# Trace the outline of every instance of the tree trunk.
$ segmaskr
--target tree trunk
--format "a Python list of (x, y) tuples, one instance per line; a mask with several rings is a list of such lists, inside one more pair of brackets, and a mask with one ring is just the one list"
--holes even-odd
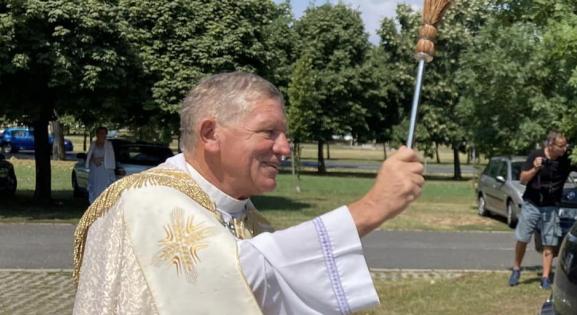
[(439, 146), (437, 142), (435, 142), (435, 152), (437, 163), (438, 164), (442, 163), (440, 161), (439, 150)]
[(47, 126), (48, 126), (48, 119), (40, 119), (33, 122), (32, 126), (34, 130), (34, 138), (35, 142), (34, 147), (35, 150), (34, 155), (35, 159), (36, 179), (34, 198), (36, 200), (43, 203), (47, 203), (51, 201), (51, 174), (50, 153), (50, 149)]
[(83, 135), (83, 152), (87, 152), (87, 141), (88, 135), (86, 129), (87, 128), (84, 128)]
[(459, 151), (459, 142), (454, 142), (453, 145), (454, 165), (454, 174), (453, 178), (456, 179), (462, 179), (461, 168), (460, 164)]
[(61, 160), (61, 161), (66, 159), (66, 155), (64, 145), (64, 135), (62, 123), (56, 120), (50, 122), (51, 130), (52, 128), (53, 137), (52, 152), (52, 156), (54, 160)]
[(300, 144), (295, 142), (291, 151), (291, 165), (292, 173), (295, 183), (295, 188), (296, 192), (301, 192), (300, 179), (300, 154), (301, 156)]
[(318, 151), (318, 168), (317, 170), (318, 174), (325, 174), (326, 172), (326, 168), (323, 154), (324, 142), (325, 141), (319, 140), (318, 141), (318, 147), (317, 145)]
[(330, 146), (329, 142), (326, 143), (327, 153), (327, 160), (330, 160), (331, 159), (330, 152)]
[(384, 160), (388, 159), (387, 158), (387, 143), (385, 142), (383, 142), (383, 148)]

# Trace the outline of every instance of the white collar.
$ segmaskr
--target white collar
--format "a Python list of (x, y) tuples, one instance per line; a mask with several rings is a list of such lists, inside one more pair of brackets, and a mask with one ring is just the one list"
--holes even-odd
[(228, 217), (239, 217), (245, 212), (250, 201), (249, 199), (240, 200), (232, 197), (222, 191), (203, 177), (198, 171), (185, 160), (184, 155), (181, 153), (166, 160), (166, 164), (170, 165), (189, 174), (205, 193), (207, 193), (210, 198), (215, 204), (216, 207), (219, 212), (223, 213), (225, 217), (225, 222)]

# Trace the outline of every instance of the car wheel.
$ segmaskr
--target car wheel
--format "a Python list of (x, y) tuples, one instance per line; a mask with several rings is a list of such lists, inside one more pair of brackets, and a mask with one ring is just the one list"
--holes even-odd
[(73, 171), (71, 176), (71, 180), (73, 189), (73, 196), (76, 197), (83, 197), (84, 194), (83, 193), (81, 189), (78, 185), (76, 173)]
[(13, 183), (12, 187), (10, 188), (9, 193), (11, 196), (15, 195), (17, 188), (17, 179), (15, 174), (13, 170), (11, 174), (11, 175)]
[(515, 228), (517, 222), (515, 212), (514, 214), (513, 202), (509, 200), (507, 203), (507, 210), (506, 215), (507, 225), (511, 228)]
[(5, 143), (2, 147), (2, 149), (3, 153), (7, 154), (11, 153), (15, 153), (14, 147), (9, 143)]
[(478, 198), (478, 215), (482, 216), (486, 216), (488, 213), (487, 209), (486, 208), (486, 203), (483, 195), (481, 193)]

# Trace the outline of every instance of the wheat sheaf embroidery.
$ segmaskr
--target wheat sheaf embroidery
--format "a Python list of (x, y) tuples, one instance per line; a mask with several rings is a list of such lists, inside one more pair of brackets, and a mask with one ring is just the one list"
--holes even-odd
[(214, 233), (212, 228), (206, 227), (201, 223), (195, 224), (193, 215), (185, 216), (183, 209), (175, 208), (171, 214), (171, 222), (164, 226), (165, 234), (165, 238), (159, 241), (160, 250), (154, 258), (154, 265), (174, 264), (176, 268), (177, 275), (184, 275), (188, 281), (194, 282), (197, 277), (197, 273), (196, 266), (200, 261), (198, 254), (200, 250), (208, 246), (207, 238)]

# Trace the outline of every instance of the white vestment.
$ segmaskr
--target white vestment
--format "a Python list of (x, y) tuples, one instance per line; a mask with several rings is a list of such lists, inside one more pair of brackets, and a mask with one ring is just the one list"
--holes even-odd
[[(78, 290), (74, 310), (76, 314), (259, 314), (346, 314), (378, 304), (378, 298), (363, 255), (360, 239), (348, 208), (344, 206), (295, 227), (271, 233), (266, 232), (245, 240), (235, 238), (223, 228), (219, 229), (212, 225), (212, 243), (219, 246), (198, 243), (198, 252), (190, 256), (199, 260), (190, 264), (191, 269), (180, 268), (180, 274), (167, 265), (162, 265), (162, 259), (145, 259), (141, 257), (164, 258), (155, 251), (164, 224), (165, 235), (173, 235), (168, 222), (174, 222), (185, 211), (199, 228), (218, 222), (205, 213), (210, 212), (198, 202), (192, 202), (186, 195), (165, 187), (145, 187), (143, 183), (139, 188), (123, 192), (106, 213), (102, 213), (89, 224), (81, 262)], [(169, 159), (161, 166), (186, 172), (214, 204), (224, 226), (242, 216), (253, 208), (249, 200), (237, 200), (227, 195), (208, 182), (186, 162), (182, 154)], [(153, 205), (165, 204), (170, 208), (165, 211)], [(233, 246), (226, 251), (218, 250), (220, 246)], [(113, 193), (104, 193), (102, 199)], [(172, 216), (165, 214), (172, 211)]]
[[(103, 146), (99, 147), (94, 140), (91, 144), (86, 157), (85, 165), (89, 170), (88, 187), (89, 202), (92, 203), (110, 184), (116, 180), (116, 177), (114, 171), (116, 166), (113, 146), (110, 141), (105, 141)], [(91, 160), (94, 158), (102, 159), (102, 162), (98, 165)]]

